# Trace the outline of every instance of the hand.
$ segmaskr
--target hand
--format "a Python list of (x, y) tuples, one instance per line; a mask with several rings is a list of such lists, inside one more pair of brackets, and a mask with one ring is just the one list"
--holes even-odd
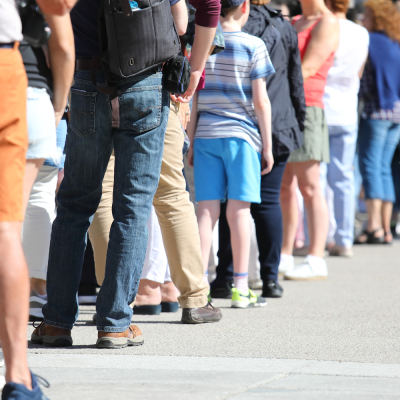
[(57, 128), (59, 123), (61, 120), (64, 114), (64, 111), (60, 112), (59, 111), (55, 111), (55, 120), (56, 128)]
[(191, 143), (187, 154), (188, 162), (189, 166), (194, 167), (194, 153), (193, 146)]
[(202, 75), (202, 71), (192, 71), (191, 73), (191, 77), (189, 86), (187, 90), (184, 94), (176, 96), (175, 95), (171, 95), (172, 100), (177, 102), (184, 103), (189, 103), (189, 102), (194, 94), (198, 86), (198, 84)]
[(179, 116), (183, 129), (185, 130), (187, 129), (187, 125), (190, 120), (190, 108), (189, 104), (185, 103), (181, 103), (179, 112)]
[(265, 175), (269, 173), (271, 171), (274, 164), (274, 158), (272, 152), (273, 151), (263, 151), (262, 156), (262, 166), (261, 175)]

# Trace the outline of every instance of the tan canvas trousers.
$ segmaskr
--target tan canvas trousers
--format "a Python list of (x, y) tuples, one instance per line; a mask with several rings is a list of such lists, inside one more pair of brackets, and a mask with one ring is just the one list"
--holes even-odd
[[(180, 106), (172, 101), (165, 138), (160, 180), (153, 202), (159, 221), (173, 281), (180, 292), (179, 302), (182, 308), (193, 308), (206, 306), (208, 286), (203, 280), (204, 273), (200, 247), (200, 241), (197, 222), (193, 205), (186, 190), (186, 183), (182, 172), (183, 168), (182, 153), (184, 138), (178, 114)], [(103, 182), (103, 191), (101, 201), (88, 232), (94, 252), (97, 282), (101, 285), (104, 278), (107, 250), (110, 228), (113, 221), (112, 210), (112, 205), (114, 174), (114, 154), (112, 154)]]

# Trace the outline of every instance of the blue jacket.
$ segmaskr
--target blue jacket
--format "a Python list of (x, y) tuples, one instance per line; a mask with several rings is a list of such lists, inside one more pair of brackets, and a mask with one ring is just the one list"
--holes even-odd
[(281, 13), (267, 6), (261, 6), (251, 5), (249, 20), (242, 31), (261, 38), (265, 43), (276, 73), (266, 77), (267, 91), (271, 102), (272, 114), (273, 154), (277, 156), (289, 153), (302, 146), (305, 115), (305, 99), (301, 66), (301, 61), (296, 31), (287, 20), (283, 18)]

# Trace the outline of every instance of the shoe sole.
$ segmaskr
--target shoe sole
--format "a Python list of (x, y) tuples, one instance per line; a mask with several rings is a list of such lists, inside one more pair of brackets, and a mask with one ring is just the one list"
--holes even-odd
[(286, 280), (301, 281), (311, 281), (326, 280), (327, 278), (327, 276), (321, 276), (305, 278), (300, 278), (286, 277), (285, 275), (284, 279)]
[(67, 347), (72, 346), (73, 342), (72, 337), (67, 335), (49, 336), (47, 335), (40, 337), (32, 333), (31, 340), (32, 344), (39, 344), (43, 345), (47, 347)]
[(240, 309), (249, 308), (261, 308), (266, 307), (267, 303), (248, 303), (247, 305), (243, 305), (243, 302), (236, 301), (232, 301), (231, 309), (232, 308), (242, 308)]
[(106, 337), (100, 338), (97, 340), (96, 345), (97, 348), (108, 349), (115, 349), (124, 348), (128, 346), (140, 346), (144, 344), (144, 341), (143, 336), (138, 336), (134, 338), (131, 338), (133, 339), (123, 337), (119, 338), (110, 338)]
[(98, 338), (96, 342), (96, 346), (97, 348), (106, 349), (115, 349), (124, 348), (128, 346), (128, 341), (126, 337), (120, 337), (116, 338), (108, 337), (104, 337), (102, 338)]
[(188, 320), (181, 319), (181, 323), (186, 324), (195, 324), (210, 323), (214, 323), (219, 322), (222, 318), (221, 316), (221, 318), (214, 320), (196, 320), (192, 319)]
[(144, 340), (142, 335), (136, 337), (131, 339), (132, 338), (127, 338), (128, 347), (129, 346), (140, 346), (144, 344)]

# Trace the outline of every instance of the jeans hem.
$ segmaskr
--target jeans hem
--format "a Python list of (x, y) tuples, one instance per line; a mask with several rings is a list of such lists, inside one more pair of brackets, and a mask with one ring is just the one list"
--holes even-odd
[(72, 330), (74, 325), (69, 325), (56, 322), (45, 319), (44, 318), (44, 323), (51, 326), (60, 328), (70, 330)]
[(119, 327), (101, 326), (97, 326), (97, 331), (99, 331), (111, 333), (119, 333), (124, 332), (128, 329), (130, 325), (129, 325), (125, 327)]

